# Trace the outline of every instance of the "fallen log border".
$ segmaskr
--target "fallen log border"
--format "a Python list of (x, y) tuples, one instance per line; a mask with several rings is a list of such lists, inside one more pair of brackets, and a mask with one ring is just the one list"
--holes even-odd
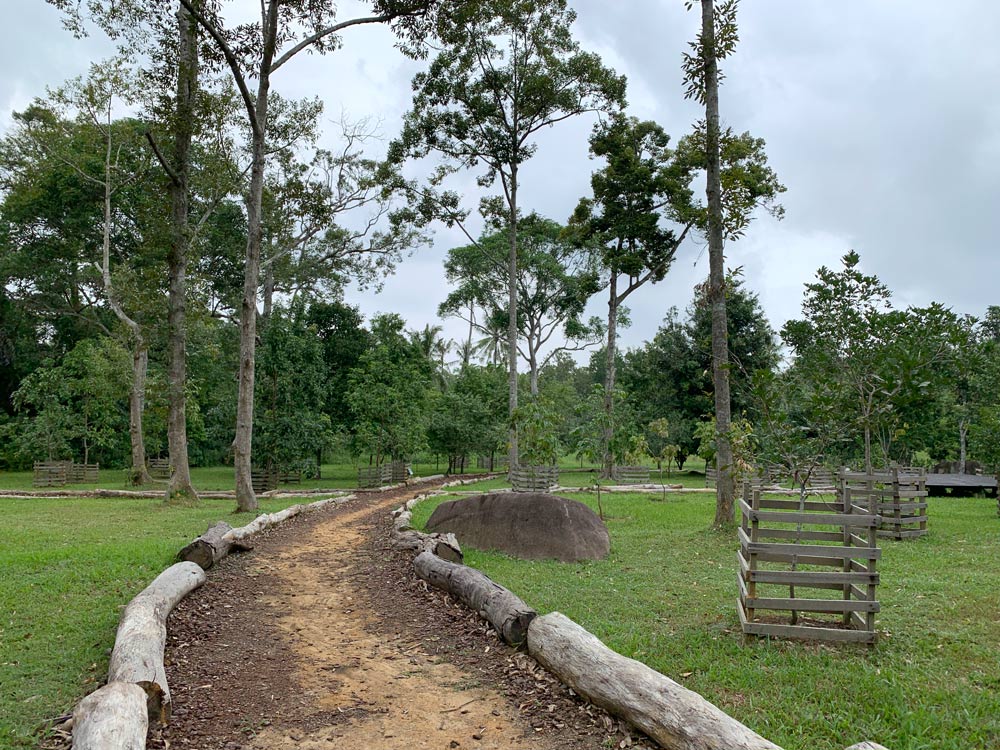
[(195, 548), (208, 536), (210, 552), (206, 561), (204, 548), (198, 562), (183, 560), (168, 567), (129, 603), (122, 614), (110, 660), (107, 684), (87, 695), (76, 706), (73, 716), (73, 750), (144, 750), (148, 725), (152, 722), (166, 723), (170, 714), (170, 696), (163, 660), (166, 637), (166, 619), (177, 603), (206, 580), (205, 570), (233, 550), (251, 548), (247, 541), (251, 536), (297, 515), (348, 502), (354, 494), (327, 498), (306, 505), (298, 504), (274, 513), (260, 515), (243, 527), (225, 530), (216, 525), (184, 549)]
[[(529, 655), (580, 696), (644, 732), (666, 750), (783, 750), (730, 716), (697, 693), (686, 688), (639, 661), (624, 656), (611, 649), (583, 627), (556, 611), (540, 617), (514, 594), (464, 563), (434, 559), (435, 547), (428, 542), (420, 547), (412, 563), (417, 577), (450, 594), (492, 624), (507, 644), (524, 646)], [(402, 540), (412, 538), (430, 540), (433, 536), (411, 528), (412, 508), (427, 497), (453, 493), (437, 492), (418, 495), (393, 511), (392, 543), (400, 549), (414, 549)], [(863, 741), (846, 750), (888, 750), (875, 742)], [(552, 491), (582, 491), (590, 488), (561, 488)], [(442, 485), (439, 489), (466, 483), (455, 482)], [(510, 622), (520, 616), (515, 627)], [(636, 491), (630, 486), (621, 491)]]

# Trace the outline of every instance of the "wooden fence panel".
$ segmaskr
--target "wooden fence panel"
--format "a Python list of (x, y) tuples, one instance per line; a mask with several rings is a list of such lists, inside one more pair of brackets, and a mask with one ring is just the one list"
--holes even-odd
[(558, 485), (559, 477), (559, 471), (557, 466), (521, 466), (510, 472), (512, 487), (515, 492), (545, 492)]
[[(740, 548), (737, 554), (739, 598), (736, 605), (744, 633), (753, 635), (873, 644), (876, 638), (874, 617), (880, 608), (876, 593), (879, 576), (876, 565), (882, 554), (876, 539), (881, 517), (853, 495), (849, 487), (836, 501), (768, 496), (767, 490), (747, 481), (739, 505), (742, 517), (738, 532)], [(826, 592), (840, 592), (839, 598)]]

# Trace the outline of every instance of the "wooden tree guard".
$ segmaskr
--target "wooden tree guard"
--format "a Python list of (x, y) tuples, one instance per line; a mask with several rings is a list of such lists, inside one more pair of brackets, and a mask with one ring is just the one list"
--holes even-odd
[(170, 464), (169, 458), (149, 458), (147, 461), (150, 476), (155, 479), (169, 479), (172, 472), (172, 468)]
[(360, 467), (358, 471), (358, 485), (359, 489), (378, 488), (385, 484), (391, 483), (393, 474), (390, 464), (384, 464), (380, 466), (374, 466)]
[(650, 471), (649, 467), (641, 466), (616, 466), (614, 470), (614, 479), (621, 484), (646, 484), (650, 482)]
[(858, 504), (866, 505), (882, 517), (882, 523), (878, 530), (878, 536), (900, 540), (919, 537), (927, 534), (927, 507), (926, 471), (922, 468), (893, 467), (889, 469), (869, 474), (842, 469), (839, 475), (840, 493), (844, 492), (845, 487), (850, 488), (856, 501), (865, 498)]
[[(740, 505), (742, 520), (738, 533), (740, 539), (737, 610), (744, 634), (872, 644), (876, 641), (875, 615), (880, 609), (875, 590), (880, 577), (875, 566), (882, 553), (877, 544), (877, 531), (882, 518), (858, 501), (849, 486), (837, 500), (801, 499), (796, 492), (770, 492), (747, 482)], [(764, 620), (762, 614), (773, 611), (791, 612), (787, 624), (774, 617)], [(827, 591), (841, 592), (840, 598), (828, 598)], [(809, 613), (808, 620), (799, 617), (799, 613)]]
[(394, 484), (406, 482), (410, 475), (410, 465), (404, 461), (400, 460), (398, 461), (392, 461), (389, 465), (390, 476), (389, 477), (389, 483)]
[(559, 477), (559, 471), (558, 466), (520, 466), (510, 473), (512, 487), (515, 492), (545, 492), (558, 485)]
[(67, 461), (51, 461), (47, 462), (34, 462), (33, 467), (33, 486), (40, 487), (44, 487), (65, 486), (69, 480), (71, 462)]

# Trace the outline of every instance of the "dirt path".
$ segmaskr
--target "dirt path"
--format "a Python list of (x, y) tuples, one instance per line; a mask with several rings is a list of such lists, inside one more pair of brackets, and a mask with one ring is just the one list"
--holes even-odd
[(179, 606), (169, 621), (168, 672), (175, 705), (172, 724), (149, 744), (153, 747), (246, 750), (350, 747), (370, 750), (414, 748), (458, 748), (552, 750), (608, 748), (607, 740), (630, 742), (603, 713), (579, 703), (528, 658), (507, 648), (475, 618), (413, 578), (407, 557), (388, 550), (388, 512), (414, 492), (382, 493), (294, 521), (263, 536), (252, 554), (231, 557), (209, 575), (209, 582)]

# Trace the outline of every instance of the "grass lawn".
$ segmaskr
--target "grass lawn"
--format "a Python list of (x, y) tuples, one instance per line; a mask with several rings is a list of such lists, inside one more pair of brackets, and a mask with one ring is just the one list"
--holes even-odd
[[(873, 651), (857, 646), (828, 646), (789, 641), (743, 639), (735, 611), (735, 535), (709, 531), (715, 505), (713, 495), (674, 494), (664, 502), (648, 494), (604, 494), (602, 500), (612, 541), (611, 555), (605, 561), (577, 564), (520, 561), (498, 554), (466, 549), (466, 560), (515, 592), (541, 612), (561, 610), (620, 652), (642, 661), (696, 691), (786, 750), (838, 750), (863, 739), (875, 740), (893, 750), (986, 750), (1000, 747), (1000, 526), (994, 499), (931, 498), (929, 535), (910, 542), (882, 542), (880, 639)], [(421, 526), (441, 497), (418, 505), (413, 518)], [(594, 494), (576, 492), (568, 496), (597, 506)]]
[[(290, 489), (344, 489), (357, 487), (357, 467), (350, 463), (340, 463), (322, 465), (322, 479), (303, 479), (301, 484), (281, 485)], [(192, 467), (192, 479), (196, 489), (207, 491), (234, 490), (234, 475), (232, 466)], [(149, 489), (166, 488), (165, 480), (142, 488), (126, 486), (126, 469), (101, 469), (97, 483), (75, 483), (59, 489), (73, 490), (106, 489)], [(18, 472), (0, 471), (0, 490), (32, 490), (33, 475), (31, 471)], [(423, 476), (444, 472), (447, 468), (447, 460), (437, 465), (433, 463), (420, 463), (412, 466), (416, 475)]]
[[(108, 658), (122, 607), (170, 563), (178, 550), (210, 524), (223, 518), (235, 526), (248, 523), (253, 514), (233, 515), (233, 500), (204, 500), (196, 507), (167, 507), (160, 500), (119, 499), (45, 499), (15, 500), (0, 497), (0, 726), (0, 748), (35, 748), (41, 722), (71, 710), (76, 701), (106, 677)], [(261, 500), (262, 511), (273, 512), (298, 500)]]

